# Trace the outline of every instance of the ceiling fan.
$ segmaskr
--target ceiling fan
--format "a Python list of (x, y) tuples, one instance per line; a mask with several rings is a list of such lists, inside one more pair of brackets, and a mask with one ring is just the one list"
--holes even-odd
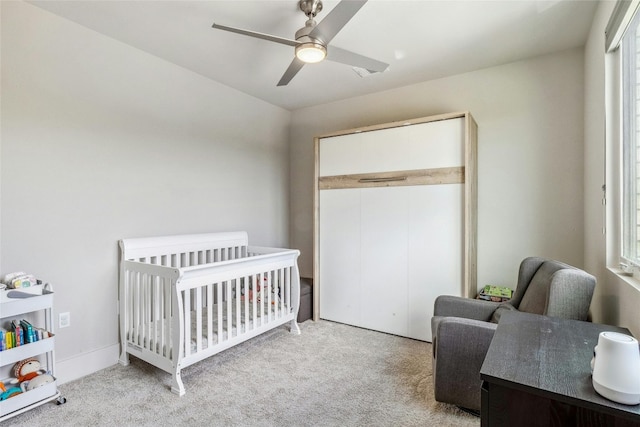
[(368, 0), (343, 0), (337, 5), (332, 10), (321, 22), (317, 23), (314, 18), (322, 9), (322, 0), (299, 0), (298, 4), (300, 9), (308, 18), (304, 26), (296, 32), (294, 40), (248, 30), (225, 26), (214, 23), (211, 27), (295, 47), (295, 57), (276, 86), (286, 86), (306, 63), (316, 63), (325, 59), (345, 64), (367, 70), (372, 73), (386, 71), (388, 64), (333, 46), (328, 46), (330, 42), (347, 23), (361, 8)]

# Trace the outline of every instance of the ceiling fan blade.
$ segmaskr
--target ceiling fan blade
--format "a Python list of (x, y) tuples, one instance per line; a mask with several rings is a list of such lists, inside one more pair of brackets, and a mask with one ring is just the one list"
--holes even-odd
[(223, 30), (240, 34), (248, 36), (262, 39), (274, 42), (291, 46), (295, 46), (299, 43), (297, 41), (280, 37), (248, 30), (225, 26), (219, 24), (213, 23), (212, 28), (217, 29)]
[(310, 32), (309, 36), (313, 38), (319, 38), (327, 45), (337, 34), (359, 10), (368, 0), (342, 0), (339, 4), (335, 6), (323, 20)]
[(305, 63), (297, 58), (294, 59), (276, 86), (284, 86), (288, 84), (297, 73), (301, 70)]
[(329, 46), (327, 49), (327, 59), (336, 62), (365, 69), (374, 72), (383, 72), (387, 69), (389, 65), (385, 63), (359, 54), (333, 46)]

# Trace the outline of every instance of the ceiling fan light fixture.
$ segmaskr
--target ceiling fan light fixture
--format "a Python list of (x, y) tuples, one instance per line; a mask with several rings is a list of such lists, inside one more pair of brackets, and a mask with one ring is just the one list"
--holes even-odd
[(320, 43), (314, 42), (307, 42), (299, 44), (295, 48), (295, 54), (298, 59), (306, 63), (315, 63), (320, 62), (325, 59), (327, 52), (326, 47)]

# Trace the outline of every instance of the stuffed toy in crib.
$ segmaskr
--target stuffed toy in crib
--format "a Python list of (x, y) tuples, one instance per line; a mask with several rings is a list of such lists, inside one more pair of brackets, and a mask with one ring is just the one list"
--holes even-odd
[[(265, 274), (262, 278), (262, 286), (260, 282), (260, 277), (256, 282), (256, 289), (254, 289), (254, 285), (253, 280), (249, 282), (248, 290), (248, 294), (246, 295), (244, 286), (242, 286), (241, 291), (241, 300), (244, 301), (246, 296), (248, 296), (249, 301), (253, 301), (255, 295), (258, 302), (262, 301), (262, 290), (267, 287), (268, 281), (267, 283), (268, 278)], [(272, 305), (279, 301), (280, 293), (280, 286), (272, 286), (271, 289), (272, 296), (271, 297)]]

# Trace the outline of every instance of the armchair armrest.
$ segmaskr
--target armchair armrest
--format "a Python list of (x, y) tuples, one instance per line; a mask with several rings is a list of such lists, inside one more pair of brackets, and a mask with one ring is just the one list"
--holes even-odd
[(473, 410), (480, 410), (481, 379), (479, 373), (495, 331), (497, 324), (471, 319), (452, 317), (438, 318), (437, 331), (434, 335), (433, 348), (434, 352), (433, 367), (433, 374), (435, 398), (439, 402), (452, 403)]
[(436, 298), (434, 305), (434, 316), (441, 316), (458, 317), (483, 321), (489, 321), (493, 313), (501, 303), (459, 297), (446, 295), (442, 295)]

